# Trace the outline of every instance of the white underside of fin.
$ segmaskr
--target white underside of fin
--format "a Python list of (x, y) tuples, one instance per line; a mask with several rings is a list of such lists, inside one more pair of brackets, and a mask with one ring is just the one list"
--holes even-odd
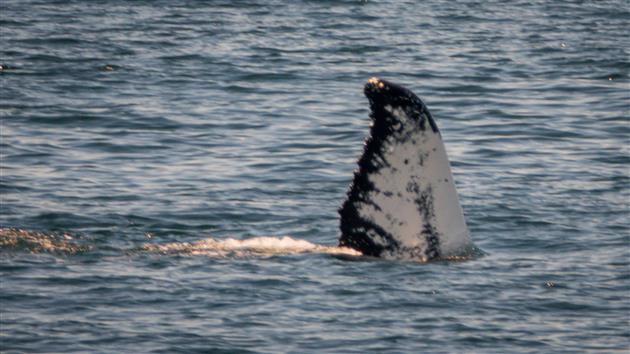
[[(374, 186), (374, 190), (369, 191), (369, 199), (373, 203), (361, 203), (356, 207), (360, 215), (380, 226), (390, 234), (399, 244), (399, 249), (392, 251), (403, 254), (382, 255), (390, 258), (413, 257), (422, 257), (430, 246), (423, 231), (429, 224), (437, 238), (440, 257), (447, 257), (455, 255), (472, 245), (453, 179), (447, 154), (439, 132), (435, 132), (427, 125), (427, 129), (420, 129), (417, 121), (407, 116), (405, 111), (387, 106), (387, 110), (402, 122), (400, 129), (384, 142), (382, 152), (384, 166), (374, 173), (369, 174), (368, 179)], [(377, 243), (386, 246), (389, 242), (376, 234), (370, 236)]]

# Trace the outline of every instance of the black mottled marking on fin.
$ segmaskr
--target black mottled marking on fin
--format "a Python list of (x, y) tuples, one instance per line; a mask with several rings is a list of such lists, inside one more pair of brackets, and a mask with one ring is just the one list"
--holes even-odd
[(421, 234), (425, 239), (427, 246), (425, 250), (425, 255), (427, 259), (432, 259), (440, 257), (440, 249), (439, 234), (433, 225), (432, 222), (435, 218), (433, 195), (431, 186), (429, 186), (419, 193), (419, 197), (414, 201), (417, 207), (418, 212), (423, 216), (424, 222), (422, 227)]
[[(436, 123), (423, 102), (411, 91), (399, 85), (384, 80), (370, 81), (365, 85), (364, 92), (369, 101), (371, 110), (370, 117), (372, 121), (369, 136), (366, 140), (363, 153), (358, 162), (358, 170), (354, 174), (354, 179), (347, 193), (347, 198), (339, 210), (341, 235), (339, 241), (340, 246), (350, 247), (370, 256), (380, 256), (384, 251), (400, 249), (400, 245), (393, 235), (372, 221), (362, 217), (357, 209), (359, 205), (371, 205), (376, 208), (381, 209), (370, 197), (370, 192), (375, 190), (375, 186), (369, 180), (368, 176), (382, 169), (391, 167), (385, 156), (384, 147), (386, 140), (398, 133), (395, 139), (404, 143), (412, 137), (399, 135), (404, 131), (403, 123), (384, 107), (389, 106), (394, 109), (402, 109), (410, 117), (416, 120), (421, 131), (427, 129), (427, 122), (433, 133), (439, 133)], [(425, 225), (422, 231), (423, 235), (428, 235), (427, 242), (430, 246), (427, 250), (427, 257), (434, 259), (433, 255), (439, 253), (439, 244), (436, 232), (431, 225)], [(371, 238), (368, 233), (376, 234), (388, 244), (382, 245)]]
[[(364, 255), (379, 257), (384, 251), (399, 248), (399, 244), (391, 234), (375, 223), (360, 216), (356, 207), (347, 201), (339, 210), (340, 217), (346, 222), (342, 222), (340, 227), (342, 234), (339, 241), (339, 246), (348, 247), (361, 251)], [(381, 237), (388, 244), (384, 246), (375, 242), (368, 234), (368, 231), (372, 231)]]
[(430, 112), (429, 112), (427, 108), (423, 103), (423, 109), (422, 113), (426, 116), (427, 121), (428, 121), (431, 127), (433, 132), (438, 133), (439, 131), (436, 123)]

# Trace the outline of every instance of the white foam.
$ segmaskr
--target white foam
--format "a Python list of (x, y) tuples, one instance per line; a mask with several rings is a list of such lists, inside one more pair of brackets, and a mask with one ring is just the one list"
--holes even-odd
[(176, 242), (160, 244), (145, 244), (142, 248), (147, 251), (193, 255), (202, 255), (214, 257), (232, 257), (265, 256), (289, 254), (310, 253), (319, 253), (343, 255), (360, 256), (361, 253), (353, 249), (343, 247), (319, 245), (303, 240), (295, 239), (287, 236), (279, 237), (263, 236), (240, 240), (231, 238), (225, 239), (219, 239), (209, 238), (192, 242)]
[(74, 242), (72, 236), (66, 233), (62, 234), (52, 233), (46, 233), (13, 228), (0, 228), (0, 249), (13, 250), (21, 250), (33, 253), (50, 253), (71, 254), (89, 251), (93, 248), (88, 245), (82, 245)]

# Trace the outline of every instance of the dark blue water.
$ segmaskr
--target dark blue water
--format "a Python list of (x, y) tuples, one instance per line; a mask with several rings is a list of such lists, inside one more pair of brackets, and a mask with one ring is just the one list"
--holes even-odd
[[(457, 1), (207, 1), (5, 1), (0, 2), (0, 174), (1, 211), (0, 216), (0, 350), (4, 352), (180, 352), (257, 353), (381, 352), (404, 353), (435, 352), (531, 353), (626, 352), (630, 349), (630, 64), (629, 7), (627, 1)], [(376, 260), (346, 254), (335, 247), (338, 236), (337, 208), (341, 205), (368, 130), (368, 106), (361, 87), (373, 75), (406, 85), (424, 99), (441, 128), (472, 238), (487, 255), (462, 262), (417, 263)]]

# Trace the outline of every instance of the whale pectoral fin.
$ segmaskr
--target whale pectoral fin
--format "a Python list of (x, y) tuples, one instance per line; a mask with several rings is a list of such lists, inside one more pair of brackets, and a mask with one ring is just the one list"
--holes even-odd
[(406, 258), (428, 260), (451, 254), (456, 249), (470, 243), (468, 231), (458, 199), (448, 159), (440, 133), (433, 118), (424, 104), (416, 95), (401, 86), (373, 78), (367, 82), (364, 91), (370, 102), (372, 125), (363, 153), (358, 162), (359, 168), (347, 193), (347, 199), (339, 210), (341, 235), (339, 241), (340, 245), (353, 248), (367, 255), (381, 257)]

